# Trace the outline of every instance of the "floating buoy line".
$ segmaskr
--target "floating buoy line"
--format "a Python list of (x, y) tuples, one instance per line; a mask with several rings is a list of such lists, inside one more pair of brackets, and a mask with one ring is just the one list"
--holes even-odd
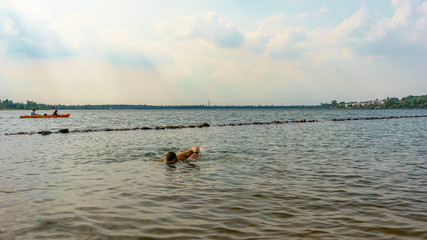
[[(28, 132), (6, 133), (4, 135), (35, 135), (33, 134), (48, 135), (58, 133), (66, 134), (71, 133), (101, 132), (120, 131), (145, 130), (161, 130), (172, 129), (195, 128), (202, 128), (214, 126), (215, 127), (237, 126), (254, 125), (266, 125), (277, 124), (300, 123), (308, 123), (321, 122), (318, 120), (311, 120), (301, 119), (303, 120), (281, 121), (262, 122), (244, 123), (234, 123), (214, 125), (210, 125), (209, 123), (205, 123), (197, 125), (186, 125), (188, 126), (181, 125), (167, 126), (145, 127), (123, 128), (115, 128), (95, 129), (77, 130), (61, 129), (57, 131), (50, 131)], [(347, 121), (370, 120), (396, 119), (405, 118), (416, 118), (427, 117), (427, 115), (417, 115), (415, 116), (400, 116), (378, 117), (356, 118), (347, 118), (327, 120), (328, 121), (336, 122)]]

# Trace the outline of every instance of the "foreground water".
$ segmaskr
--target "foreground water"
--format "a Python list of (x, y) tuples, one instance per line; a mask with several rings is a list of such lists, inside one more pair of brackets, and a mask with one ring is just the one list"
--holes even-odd
[[(336, 122), (328, 121), (335, 118), (427, 115), (427, 110), (340, 110), (182, 110), (114, 111), (70, 111), (71, 117), (67, 119), (19, 119), (19, 115), (29, 114), (22, 111), (0, 111), (0, 239), (108, 239), (112, 238), (159, 239), (427, 239), (427, 118), (415, 118)], [(151, 127), (163, 125), (187, 125), (207, 122), (212, 125), (245, 122), (290, 121), (298, 119), (317, 119), (316, 123), (293, 123), (277, 125), (258, 125), (137, 131), (76, 133), (68, 134), (6, 136), (5, 133), (68, 129), (72, 130), (114, 128)], [(196, 161), (168, 165), (155, 161), (169, 151), (183, 151), (195, 145), (201, 146), (201, 155)]]

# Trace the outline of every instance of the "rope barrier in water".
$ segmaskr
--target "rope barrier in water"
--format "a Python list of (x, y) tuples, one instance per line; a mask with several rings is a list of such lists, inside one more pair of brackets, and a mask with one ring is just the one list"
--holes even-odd
[[(204, 123), (197, 125), (186, 125), (188, 126), (181, 125), (167, 126), (145, 127), (123, 128), (115, 128), (95, 129), (77, 130), (61, 129), (57, 131), (50, 131), (28, 132), (6, 133), (4, 135), (32, 135), (37, 134), (44, 135), (48, 135), (56, 133), (68, 134), (69, 133), (76, 133), (99, 132), (121, 131), (144, 130), (161, 130), (172, 129), (195, 128), (200, 128), (211, 127), (210, 123)], [(281, 121), (262, 122), (244, 123), (231, 123), (227, 124), (211, 125), (217, 127), (234, 126), (255, 125), (266, 125), (277, 124), (300, 123), (307, 123), (322, 122), (318, 120), (311, 120), (301, 119), (303, 120)], [(414, 116), (398, 116), (378, 117), (356, 118), (351, 118), (333, 119), (328, 121), (336, 122), (347, 121), (370, 120), (397, 119), (404, 118), (416, 118), (427, 117), (427, 115), (416, 115)]]

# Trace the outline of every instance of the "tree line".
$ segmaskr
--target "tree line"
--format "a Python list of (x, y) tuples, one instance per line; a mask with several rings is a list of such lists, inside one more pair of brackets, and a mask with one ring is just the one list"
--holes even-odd
[[(329, 109), (375, 109), (373, 108), (382, 109), (427, 109), (427, 95), (423, 95), (421, 96), (408, 96), (401, 99), (395, 98), (388, 98), (378, 102), (378, 100), (365, 102), (366, 103), (373, 103), (371, 104), (363, 104), (339, 102), (339, 103), (334, 99), (330, 104), (326, 103), (322, 103), (319, 105), (309, 106), (305, 105), (289, 106), (259, 105), (237, 106), (217, 106), (195, 105), (176, 106), (166, 105), (157, 106), (153, 105), (130, 105), (122, 104), (100, 105), (55, 105), (55, 108), (65, 110), (70, 109), (81, 110), (114, 109), (316, 109), (320, 108)], [(13, 102), (12, 100), (7, 99), (5, 100), (0, 100), (0, 110), (16, 109), (21, 110), (30, 110), (34, 109), (41, 110), (50, 110), (53, 105), (38, 103), (34, 101), (27, 100), (26, 103)]]
[(420, 109), (426, 109), (427, 107), (427, 95), (422, 95), (424, 96), (409, 96), (405, 97), (400, 100), (396, 98), (389, 98), (385, 99), (385, 108), (394, 108), (413, 109), (411, 108)]
[(33, 109), (44, 110), (51, 109), (51, 105), (44, 104), (40, 104), (33, 101), (27, 100), (27, 102), (25, 103), (14, 102), (11, 100), (7, 99), (5, 100), (0, 100), (0, 110), (13, 109), (29, 110)]
[(389, 97), (381, 101), (379, 99), (363, 102), (350, 102), (352, 103), (340, 102), (339, 103), (334, 99), (330, 104), (326, 103), (321, 103), (320, 108), (339, 109), (427, 109), (427, 95), (415, 96), (411, 95), (400, 99), (393, 97), (391, 98)]

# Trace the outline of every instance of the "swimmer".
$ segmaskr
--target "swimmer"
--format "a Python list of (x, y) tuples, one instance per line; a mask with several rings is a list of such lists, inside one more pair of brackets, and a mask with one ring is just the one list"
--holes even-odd
[(198, 146), (194, 146), (194, 147), (186, 151), (176, 154), (173, 152), (168, 152), (165, 157), (166, 158), (161, 159), (162, 162), (167, 163), (176, 163), (183, 160), (190, 159), (194, 160), (195, 159), (199, 156), (199, 152), (200, 150)]

